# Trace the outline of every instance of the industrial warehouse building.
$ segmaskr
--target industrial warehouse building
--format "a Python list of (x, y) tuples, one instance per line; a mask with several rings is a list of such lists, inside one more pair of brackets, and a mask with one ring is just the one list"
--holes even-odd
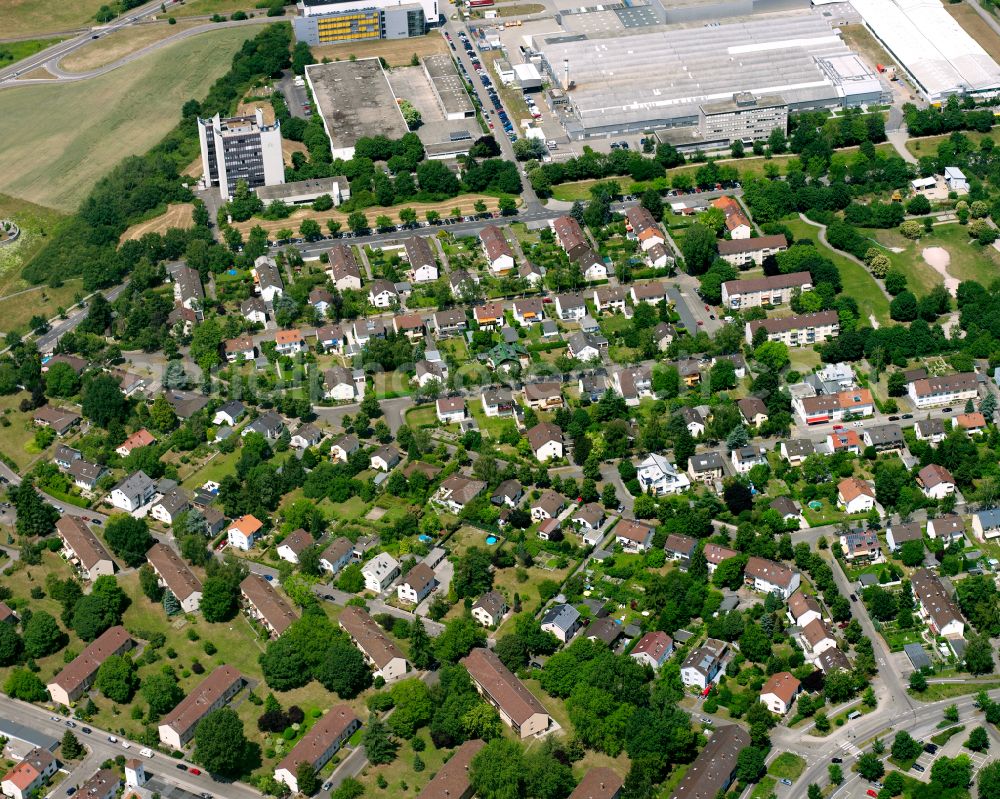
[(381, 135), (394, 140), (403, 136), (409, 131), (379, 58), (368, 58), (359, 60), (307, 65), (305, 75), (331, 144), (332, 158), (348, 160), (353, 157), (356, 142), (361, 138)]
[(1000, 87), (1000, 67), (945, 9), (940, 0), (850, 0), (853, 7), (862, 15), (866, 27), (898, 61), (898, 65), (906, 72), (921, 93), (931, 102), (937, 102), (953, 94), (994, 94)]
[(411, 3), (398, 0), (300, 0), (297, 4), (298, 14), (292, 21), (296, 40), (311, 45), (328, 44), (356, 40), (385, 39), (397, 39), (424, 35), (428, 26), (437, 25), (439, 16), (437, 0), (415, 0)]
[(446, 120), (452, 121), (475, 117), (475, 109), (465, 85), (459, 74), (451, 57), (445, 54), (434, 54), (424, 58), (422, 62), (425, 74), (433, 89), (436, 100)]
[[(555, 34), (541, 37), (536, 45), (541, 51), (541, 64), (556, 85), (563, 85), (569, 112), (563, 120), (572, 139), (690, 125), (697, 132), (700, 118), (709, 117), (708, 134), (714, 114), (745, 112), (734, 118), (717, 117), (722, 129), (730, 128), (742, 138), (752, 135), (756, 123), (779, 126), (788, 111), (854, 106), (881, 101), (884, 89), (877, 75), (865, 66), (823, 18), (810, 12), (755, 17), (711, 26), (661, 29), (635, 35), (593, 39)], [(747, 93), (763, 103), (761, 107), (747, 105)], [(774, 97), (779, 96), (788, 107), (782, 110)]]

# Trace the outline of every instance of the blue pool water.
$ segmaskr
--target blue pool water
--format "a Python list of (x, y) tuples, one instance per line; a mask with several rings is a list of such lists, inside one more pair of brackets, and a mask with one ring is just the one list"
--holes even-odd
[(418, 540), (424, 543), (427, 543), (433, 540), (431, 537), (425, 534), (421, 534), (418, 536)]
[(496, 544), (498, 542), (498, 538), (492, 535), (488, 535), (485, 540), (486, 544), (491, 546)]

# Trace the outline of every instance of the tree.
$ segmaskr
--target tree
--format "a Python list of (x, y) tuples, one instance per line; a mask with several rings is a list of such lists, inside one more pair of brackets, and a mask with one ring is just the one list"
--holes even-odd
[(986, 797), (1000, 796), (1000, 760), (999, 760), (984, 766), (979, 772), (978, 779), (978, 784), (979, 796)]
[(243, 769), (248, 749), (248, 744), (242, 722), (234, 710), (224, 707), (207, 714), (196, 728), (194, 739), (195, 746), (194, 755), (196, 760), (206, 767), (209, 771), (220, 775), (233, 777), (239, 775)]
[(493, 585), (492, 561), (491, 556), (487, 551), (478, 547), (470, 547), (456, 565), (452, 585), (456, 594), (459, 598), (468, 597), (477, 597), (489, 591)]
[(815, 783), (811, 783), (808, 787), (807, 792), (807, 799), (822, 799), (823, 795), (822, 791), (819, 785)]
[(463, 616), (454, 619), (447, 623), (444, 630), (436, 639), (434, 643), (435, 656), (440, 663), (454, 663), (466, 655), (474, 648), (485, 644), (486, 636), (485, 630), (469, 616)]
[(184, 695), (172, 670), (165, 667), (162, 671), (150, 675), (142, 680), (140, 691), (143, 697), (148, 703), (151, 713), (162, 715), (170, 711), (183, 699)]
[(475, 794), (482, 799), (520, 799), (524, 796), (523, 785), (525, 768), (523, 751), (517, 742), (502, 738), (497, 738), (488, 743), (472, 759), (469, 771), (469, 778)]
[(101, 634), (121, 619), (115, 608), (111, 607), (107, 598), (95, 593), (79, 598), (73, 609), (71, 627), (86, 643), (94, 640)]
[(430, 722), (434, 707), (434, 703), (429, 689), (423, 681), (417, 678), (410, 678), (398, 682), (393, 686), (390, 692), (394, 705), (394, 710), (387, 723), (393, 734), (405, 739), (411, 739), (418, 728)]
[(995, 666), (992, 647), (989, 637), (984, 633), (969, 635), (965, 655), (966, 670), (975, 675), (989, 674), (993, 672)]
[(990, 741), (987, 731), (984, 727), (980, 726), (973, 729), (964, 746), (974, 752), (984, 752), (989, 749)]
[(238, 589), (227, 576), (217, 575), (206, 579), (204, 583), (200, 609), (206, 621), (214, 623), (228, 621), (234, 617), (238, 609)]
[(828, 764), (828, 774), (830, 781), (833, 785), (840, 785), (843, 781), (843, 772), (841, 766), (838, 764)]
[(885, 771), (882, 761), (872, 752), (866, 752), (857, 760), (857, 769), (859, 774), (865, 779), (869, 781), (874, 781), (879, 779), (884, 775)]
[(302, 761), (298, 763), (296, 770), (296, 779), (299, 792), (306, 796), (310, 796), (316, 792), (320, 786), (320, 782), (315, 769), (308, 761)]
[(28, 702), (42, 702), (49, 698), (48, 691), (37, 675), (28, 669), (15, 668), (10, 674), (4, 684), (4, 692), (10, 697)]
[(434, 663), (434, 651), (433, 644), (420, 617), (416, 616), (411, 624), (409, 642), (410, 661), (417, 670), (425, 670), (431, 668)]
[(5, 623), (0, 623), (0, 667), (12, 665), (17, 662), (21, 655), (23, 648), (23, 643), (13, 624)]
[(759, 663), (766, 662), (771, 653), (772, 645), (770, 638), (765, 633), (760, 625), (748, 625), (739, 640), (740, 651), (748, 660)]
[(895, 737), (891, 749), (891, 753), (892, 757), (899, 761), (907, 761), (916, 758), (920, 753), (922, 748), (920, 743), (916, 740), (906, 731), (899, 731)]
[(369, 717), (369, 721), (365, 728), (362, 740), (369, 762), (373, 765), (381, 765), (390, 763), (395, 759), (398, 746), (390, 736), (385, 724), (379, 717), (373, 714)]
[(71, 730), (67, 729), (61, 739), (61, 752), (65, 759), (72, 760), (77, 760), (84, 752), (84, 748)]
[(927, 679), (919, 670), (912, 673), (909, 680), (909, 686), (911, 690), (918, 693), (922, 693), (927, 690)]
[(917, 318), (918, 312), (918, 305), (916, 297), (911, 291), (901, 291), (890, 303), (890, 316), (894, 321), (909, 322)]
[(37, 659), (55, 653), (64, 647), (68, 641), (68, 637), (59, 626), (53, 616), (44, 611), (35, 611), (23, 627), (23, 643), (25, 652), (30, 658)]
[(755, 782), (763, 773), (765, 769), (766, 754), (765, 750), (752, 745), (745, 748), (739, 753), (737, 761), (737, 778), (744, 782)]
[(44, 377), (46, 390), (46, 394), (51, 397), (71, 397), (79, 390), (79, 379), (76, 372), (69, 364), (62, 362), (56, 362), (50, 365)]
[(121, 391), (118, 381), (112, 376), (103, 373), (92, 377), (84, 389), (82, 403), (82, 409), (83, 415), (101, 427), (107, 429), (112, 422), (124, 423), (128, 414), (129, 406), (127, 400)]
[(688, 228), (681, 243), (681, 248), (685, 261), (686, 270), (689, 274), (697, 276), (706, 272), (716, 257), (716, 236), (708, 227), (696, 222)]
[(153, 545), (154, 541), (148, 530), (148, 522), (144, 519), (137, 519), (127, 514), (115, 514), (107, 522), (105, 528), (105, 539), (114, 553), (124, 560), (127, 565), (133, 567), (138, 566), (144, 562), (146, 553)]
[(885, 791), (891, 796), (897, 796), (901, 794), (905, 786), (901, 773), (897, 771), (892, 771), (885, 777), (883, 786)]
[(59, 518), (58, 509), (43, 500), (30, 479), (26, 479), (18, 486), (10, 488), (8, 494), (17, 513), (15, 530), (20, 536), (32, 538), (49, 536), (54, 532), (56, 523)]
[(922, 540), (907, 541), (900, 547), (899, 556), (903, 564), (909, 567), (917, 567), (923, 562), (925, 548)]
[(963, 789), (972, 781), (972, 760), (966, 755), (959, 755), (954, 758), (938, 757), (934, 762), (931, 768), (931, 781), (947, 789)]
[(111, 655), (104, 660), (98, 670), (94, 686), (106, 697), (117, 703), (129, 702), (138, 682), (135, 665), (128, 655)]
[(160, 586), (158, 577), (155, 571), (150, 564), (144, 563), (140, 568), (138, 573), (141, 589), (146, 597), (152, 602), (157, 603), (161, 602), (163, 597), (163, 590)]
[(315, 669), (316, 679), (328, 690), (336, 693), (342, 699), (351, 699), (370, 686), (372, 681), (371, 672), (359, 650), (344, 637), (340, 636), (330, 643), (323, 659)]

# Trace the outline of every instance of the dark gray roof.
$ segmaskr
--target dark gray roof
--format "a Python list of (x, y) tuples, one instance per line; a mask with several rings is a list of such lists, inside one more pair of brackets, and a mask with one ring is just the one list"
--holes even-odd
[(551, 624), (564, 631), (568, 631), (576, 623), (580, 616), (579, 612), (573, 606), (566, 604), (557, 604), (549, 608), (544, 615), (541, 622), (543, 625), (547, 624)]

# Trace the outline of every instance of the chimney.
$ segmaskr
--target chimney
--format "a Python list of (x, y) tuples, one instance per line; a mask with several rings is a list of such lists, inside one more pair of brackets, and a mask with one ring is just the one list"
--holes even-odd
[(564, 59), (563, 64), (563, 70), (564, 74), (563, 81), (563, 90), (568, 91), (570, 87), (569, 68), (569, 59)]

